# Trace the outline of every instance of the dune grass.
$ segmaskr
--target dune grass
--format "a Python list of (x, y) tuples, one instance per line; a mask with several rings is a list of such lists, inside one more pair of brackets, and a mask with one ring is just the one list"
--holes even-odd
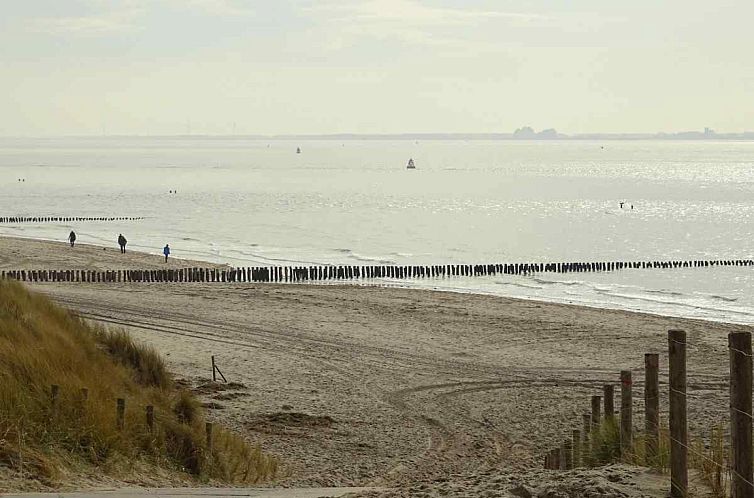
[[(29, 477), (51, 485), (75, 466), (91, 467), (104, 474), (127, 476), (131, 467), (147, 465), (202, 481), (212, 480), (233, 483), (256, 483), (273, 477), (277, 469), (277, 461), (235, 434), (220, 427), (214, 426), (212, 449), (206, 446), (204, 414), (198, 402), (190, 393), (177, 390), (160, 356), (152, 349), (135, 342), (123, 331), (111, 331), (87, 324), (42, 296), (30, 292), (16, 282), (0, 281), (0, 463)], [(125, 399), (125, 417), (121, 428), (116, 415), (116, 401), (119, 397)], [(154, 430), (149, 430), (145, 413), (147, 404), (154, 407)]]
[[(659, 429), (658, 447), (656, 455), (651, 456), (647, 454), (646, 438), (644, 434), (634, 434), (632, 445), (621, 453), (619, 426), (613, 421), (604, 421), (590, 435), (590, 451), (584, 458), (584, 466), (597, 466), (620, 462), (651, 468), (663, 473), (670, 472), (670, 436), (667, 424), (662, 424)], [(725, 432), (721, 423), (711, 428), (708, 438), (692, 437), (689, 443), (688, 460), (689, 468), (695, 470), (703, 482), (709, 487), (710, 495), (716, 498), (725, 498), (730, 482), (730, 475), (728, 469), (730, 457), (729, 450), (725, 444)]]

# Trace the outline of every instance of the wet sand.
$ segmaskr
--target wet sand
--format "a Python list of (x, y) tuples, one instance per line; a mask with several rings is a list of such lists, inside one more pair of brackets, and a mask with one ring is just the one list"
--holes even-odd
[[(643, 428), (642, 376), (644, 352), (660, 353), (661, 383), (667, 380), (667, 329), (680, 327), (688, 332), (689, 426), (692, 433), (704, 434), (728, 412), (728, 369), (727, 332), (749, 327), (496, 297), (393, 288), (343, 285), (48, 283), (31, 286), (86, 317), (125, 328), (163, 353), (175, 375), (204, 399), (213, 418), (235, 428), (283, 460), (285, 472), (277, 484), (288, 486), (379, 486), (396, 488), (393, 494), (403, 496), (505, 496), (520, 482), (537, 489), (569, 483), (608, 490), (625, 483), (625, 496), (658, 496), (668, 478), (622, 467), (567, 474), (541, 471), (542, 455), (577, 428), (593, 394), (601, 394), (603, 383), (613, 383), (619, 393), (619, 370), (634, 370), (634, 425)], [(65, 244), (0, 238), (0, 269), (65, 267), (99, 269), (162, 267), (161, 257), (130, 253), (121, 259), (117, 249), (77, 248), (70, 252)], [(229, 384), (211, 382), (210, 356), (214, 355)], [(661, 410), (667, 408), (667, 386), (662, 386)]]

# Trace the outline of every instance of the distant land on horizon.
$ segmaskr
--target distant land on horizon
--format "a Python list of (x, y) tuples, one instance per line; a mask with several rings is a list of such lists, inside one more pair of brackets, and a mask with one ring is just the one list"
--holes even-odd
[(699, 131), (640, 133), (591, 133), (569, 134), (560, 133), (551, 128), (537, 131), (527, 126), (516, 130), (512, 133), (367, 133), (295, 134), (277, 134), (273, 135), (255, 134), (187, 134), (163, 135), (136, 135), (120, 134), (32, 137), (14, 137), (6, 136), (1, 138), (68, 138), (91, 139), (169, 139), (184, 138), (214, 140), (219, 139), (258, 140), (536, 140), (669, 140), (725, 140), (754, 141), (754, 131), (748, 131), (732, 133), (718, 133), (709, 128)]

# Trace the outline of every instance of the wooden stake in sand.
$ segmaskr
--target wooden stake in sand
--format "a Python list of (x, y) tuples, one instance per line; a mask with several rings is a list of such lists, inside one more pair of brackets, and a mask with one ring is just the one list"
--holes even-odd
[(630, 370), (624, 370), (620, 372), (621, 386), (621, 423), (620, 430), (621, 452), (624, 453), (630, 450), (632, 445), (632, 374)]
[(604, 416), (607, 421), (614, 421), (615, 410), (614, 401), (614, 388), (612, 384), (603, 385)]
[(582, 464), (581, 459), (581, 431), (575, 428), (572, 432), (573, 464), (573, 468), (581, 467)]
[(573, 469), (573, 444), (571, 438), (566, 438), (563, 443), (564, 462), (564, 466), (565, 470), (569, 470)]
[(687, 438), (686, 369), (686, 333), (682, 330), (670, 330), (668, 334), (669, 346), (669, 398), (670, 412), (669, 416), (670, 430), (670, 456), (671, 486), (670, 495), (674, 498), (686, 498), (688, 494), (688, 483), (687, 454), (688, 442)]
[(585, 413), (582, 415), (583, 423), (583, 441), (581, 453), (582, 453), (582, 462), (585, 467), (591, 466), (591, 447), (589, 437), (591, 432), (592, 426), (592, 417), (590, 413)]
[(592, 431), (596, 431), (598, 429), (601, 422), (601, 396), (594, 395), (591, 399), (591, 405), (592, 415), (591, 413), (592, 421)]
[(752, 345), (751, 332), (733, 332), (728, 335), (730, 361), (730, 405), (731, 435), (731, 498), (753, 498), (754, 492), (752, 469)]
[(649, 353), (645, 355), (645, 386), (644, 390), (645, 412), (645, 425), (646, 457), (651, 467), (657, 464), (659, 440), (659, 355)]

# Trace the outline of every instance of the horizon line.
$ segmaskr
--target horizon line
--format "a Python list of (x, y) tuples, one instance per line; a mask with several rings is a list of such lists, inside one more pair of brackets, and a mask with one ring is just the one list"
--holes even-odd
[(271, 134), (248, 133), (216, 134), (185, 133), (171, 134), (83, 134), (61, 135), (0, 135), (0, 139), (151, 139), (235, 139), (258, 140), (427, 140), (509, 140), (536, 141), (575, 140), (754, 140), (754, 131), (718, 133), (708, 129), (701, 131), (657, 132), (593, 132), (570, 134), (560, 133), (553, 129), (535, 132), (529, 128), (528, 131), (504, 132), (451, 132), (389, 133), (317, 133)]

